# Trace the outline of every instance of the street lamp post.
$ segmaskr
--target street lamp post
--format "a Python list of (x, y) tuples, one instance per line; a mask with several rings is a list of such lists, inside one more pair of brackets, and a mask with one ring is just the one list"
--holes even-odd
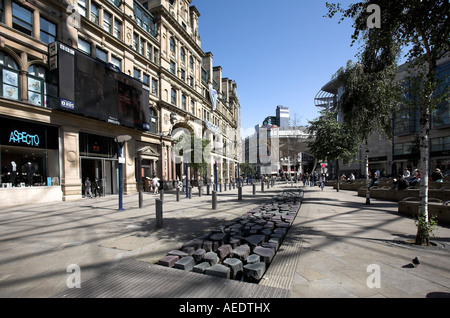
[(119, 206), (118, 211), (123, 211), (123, 169), (122, 165), (124, 162), (124, 158), (122, 158), (122, 153), (123, 147), (125, 142), (131, 139), (132, 137), (128, 135), (122, 135), (115, 138), (116, 143), (117, 141), (118, 149), (119, 170)]
[(214, 165), (215, 175), (215, 190), (217, 193), (218, 189), (218, 164), (216, 160)]

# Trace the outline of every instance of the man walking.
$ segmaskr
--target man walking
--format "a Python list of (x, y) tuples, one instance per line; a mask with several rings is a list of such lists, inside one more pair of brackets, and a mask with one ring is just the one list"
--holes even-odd
[(91, 185), (91, 180), (90, 182), (89, 177), (86, 177), (85, 184), (84, 182), (85, 188), (85, 198), (87, 198), (89, 192), (90, 198), (93, 198), (92, 194)]

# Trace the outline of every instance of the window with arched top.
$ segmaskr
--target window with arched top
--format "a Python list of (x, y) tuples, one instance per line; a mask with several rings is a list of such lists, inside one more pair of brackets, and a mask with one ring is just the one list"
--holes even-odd
[(40, 65), (34, 64), (29, 67), (28, 72), (27, 86), (28, 96), (28, 100), (31, 104), (46, 107), (46, 79), (48, 78), (47, 73), (47, 69)]
[(8, 54), (4, 52), (0, 51), (0, 91), (1, 97), (17, 100), (19, 100), (20, 96), (20, 92), (19, 91), (20, 87), (19, 82), (19, 68), (17, 64), (13, 58)]
[(170, 51), (173, 53), (175, 53), (176, 50), (175, 39), (172, 37), (171, 36), (169, 41), (170, 43)]
[(180, 50), (180, 58), (182, 62), (185, 62), (186, 57), (186, 53), (184, 48), (182, 47)]

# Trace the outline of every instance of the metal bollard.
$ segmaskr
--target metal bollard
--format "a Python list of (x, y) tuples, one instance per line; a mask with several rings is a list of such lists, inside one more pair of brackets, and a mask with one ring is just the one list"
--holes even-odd
[(160, 199), (163, 203), (164, 201), (164, 189), (161, 189), (160, 192)]
[(177, 186), (176, 191), (176, 200), (177, 202), (180, 201), (180, 190)]
[(207, 184), (207, 194), (209, 197), (210, 193), (210, 184)]
[(157, 228), (162, 228), (163, 226), (163, 201), (161, 200), (155, 199), (156, 215), (156, 224)]
[(256, 184), (253, 183), (252, 185), (253, 191), (253, 195), (256, 195)]
[(217, 209), (217, 193), (214, 189), (212, 192), (212, 209), (215, 210)]
[(202, 186), (198, 186), (199, 192), (199, 197), (203, 196), (202, 195)]
[(222, 192), (222, 183), (219, 183), (219, 192)]
[(264, 192), (264, 181), (262, 181), (261, 184), (261, 192)]
[(189, 196), (188, 196), (190, 200), (192, 197), (192, 186), (189, 186)]
[(139, 190), (139, 209), (143, 208), (143, 191), (141, 190)]
[(238, 187), (238, 200), (241, 201), (242, 199), (242, 186)]

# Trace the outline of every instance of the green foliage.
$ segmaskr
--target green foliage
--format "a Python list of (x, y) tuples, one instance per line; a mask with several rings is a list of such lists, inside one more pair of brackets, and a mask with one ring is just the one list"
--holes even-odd
[[(409, 106), (420, 108), (420, 142), (422, 179), (428, 179), (428, 161), (429, 157), (428, 144), (431, 111), (441, 102), (448, 99), (449, 87), (444, 81), (440, 81), (437, 72), (437, 61), (448, 55), (450, 51), (450, 4), (448, 0), (366, 0), (351, 5), (345, 9), (339, 4), (326, 3), (328, 10), (328, 17), (332, 18), (337, 14), (342, 14), (341, 21), (348, 17), (353, 20), (354, 32), (352, 36), (352, 45), (359, 40), (363, 40), (361, 59), (366, 69), (365, 74), (377, 73), (384, 68), (387, 69), (391, 65), (396, 46), (401, 49), (406, 49), (406, 56), (410, 75), (404, 86), (405, 93), (414, 97), (408, 101)], [(424, 219), (418, 222), (418, 232), (415, 242), (420, 244), (427, 240), (431, 230), (428, 222), (427, 201), (423, 200), (420, 209)], [(368, 5), (377, 5), (381, 10), (380, 28), (368, 28), (367, 21), (371, 14), (367, 9)], [(346, 96), (347, 100), (354, 103), (359, 100), (363, 100), (361, 91), (354, 89), (356, 96)], [(363, 111), (356, 116), (370, 120), (369, 109)], [(426, 185), (420, 189), (421, 197), (428, 189)], [(377, 59), (380, 63), (373, 63), (370, 59)], [(376, 122), (383, 127), (383, 120)], [(349, 104), (343, 107), (352, 107)], [(347, 82), (351, 84), (351, 80)]]
[(418, 230), (416, 240), (416, 244), (421, 245), (429, 245), (429, 242), (430, 238), (436, 238), (435, 231), (437, 230), (438, 224), (436, 216), (432, 216), (428, 219), (424, 214), (423, 216), (421, 212), (417, 217), (414, 218), (415, 225), (416, 225)]
[(336, 119), (336, 113), (330, 112), (322, 111), (320, 117), (310, 122), (307, 131), (310, 136), (307, 143), (311, 153), (316, 159), (326, 161), (332, 161), (340, 159), (347, 163), (353, 161), (359, 149), (360, 145), (353, 131), (350, 126), (344, 123), (339, 123)]
[(338, 107), (342, 112), (346, 123), (352, 126), (361, 139), (367, 140), (373, 132), (377, 130), (385, 133), (388, 138), (392, 138), (392, 127), (391, 122), (393, 113), (400, 100), (400, 86), (395, 80), (395, 68), (391, 65), (386, 69), (376, 72), (368, 71), (362, 63), (354, 63), (349, 60), (346, 69), (341, 68), (336, 74), (336, 78), (343, 88), (343, 93), (338, 102)]

